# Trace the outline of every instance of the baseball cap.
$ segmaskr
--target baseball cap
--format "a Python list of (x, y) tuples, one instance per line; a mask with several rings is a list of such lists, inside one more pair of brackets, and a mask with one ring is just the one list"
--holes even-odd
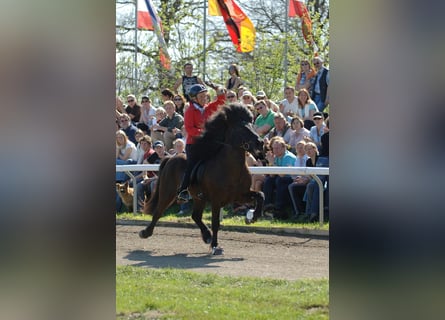
[(256, 95), (256, 97), (265, 97), (266, 95), (264, 91), (258, 91)]
[(244, 91), (242, 95), (242, 97), (247, 96), (252, 96), (253, 97), (252, 93), (249, 91)]
[(313, 116), (313, 119), (324, 119), (323, 113), (319, 112), (315, 112)]
[(162, 146), (163, 148), (164, 144), (162, 141), (158, 140), (153, 144), (153, 147)]

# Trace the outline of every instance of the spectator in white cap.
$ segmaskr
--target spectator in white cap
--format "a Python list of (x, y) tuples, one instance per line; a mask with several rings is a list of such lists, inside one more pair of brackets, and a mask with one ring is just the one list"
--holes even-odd
[(266, 103), (269, 109), (270, 109), (274, 112), (279, 112), (279, 106), (269, 99), (264, 91), (261, 90), (257, 92), (256, 96), (256, 100), (264, 100)]
[(252, 94), (250, 91), (244, 91), (241, 97), (241, 103), (244, 105), (254, 105), (256, 103), (256, 99)]

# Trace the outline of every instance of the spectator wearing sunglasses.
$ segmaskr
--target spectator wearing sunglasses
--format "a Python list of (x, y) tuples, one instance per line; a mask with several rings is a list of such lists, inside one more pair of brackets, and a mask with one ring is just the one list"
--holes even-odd
[(127, 96), (127, 106), (125, 109), (126, 113), (130, 116), (131, 121), (136, 124), (140, 121), (141, 113), (141, 106), (138, 104), (135, 96), (131, 94)]
[(321, 113), (329, 103), (329, 96), (328, 91), (330, 74), (329, 76), (329, 70), (323, 65), (324, 61), (321, 57), (316, 57), (313, 59), (313, 63), (317, 71), (312, 89), (312, 98), (316, 104)]
[(275, 126), (274, 121), (275, 113), (267, 107), (267, 104), (262, 100), (258, 101), (254, 104), (255, 111), (259, 114), (258, 115), (255, 120), (254, 126), (257, 133), (262, 137), (263, 137)]
[(298, 92), (302, 89), (306, 89), (306, 90), (310, 91), (315, 79), (316, 72), (315, 71), (311, 66), (309, 60), (305, 59), (301, 61), (300, 66), (300, 71), (297, 75), (295, 88), (296, 92)]
[(238, 101), (237, 96), (237, 94), (232, 90), (228, 90), (226, 94), (226, 104), (230, 104), (235, 103)]
[(136, 146), (137, 142), (135, 135), (137, 131), (138, 128), (132, 123), (129, 115), (128, 114), (124, 114), (120, 117), (119, 124), (120, 128), (122, 129), (130, 141), (134, 143)]
[(146, 134), (150, 135), (151, 133), (151, 129), (153, 122), (153, 118), (155, 118), (156, 111), (155, 107), (151, 105), (151, 101), (149, 97), (145, 95), (141, 97), (141, 101), (142, 107), (140, 121), (137, 127), (143, 130)]
[(176, 94), (173, 98), (173, 101), (175, 105), (176, 112), (180, 114), (183, 118), (185, 111), (187, 102), (185, 98), (185, 97), (180, 94)]
[(275, 112), (279, 112), (279, 106), (275, 103), (269, 99), (264, 91), (261, 90), (257, 92), (256, 96), (256, 100), (264, 100), (266, 103), (269, 109), (270, 109)]

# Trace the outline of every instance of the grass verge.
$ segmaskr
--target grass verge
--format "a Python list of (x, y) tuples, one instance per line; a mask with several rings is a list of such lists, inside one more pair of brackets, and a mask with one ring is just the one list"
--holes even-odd
[(329, 319), (328, 279), (291, 281), (246, 277), (226, 277), (210, 274), (202, 274), (174, 269), (150, 269), (127, 266), (118, 266), (116, 270), (116, 319), (247, 319)]
[[(293, 228), (313, 230), (329, 230), (329, 222), (325, 222), (322, 226), (317, 222), (311, 223), (303, 221), (301, 218), (297, 219), (282, 220), (276, 219), (261, 219), (254, 224), (247, 226), (244, 221), (245, 217), (244, 215), (231, 214), (231, 210), (224, 209), (224, 214), (222, 224), (228, 226), (258, 227), (273, 228)], [(190, 223), (195, 224), (191, 217), (191, 213), (180, 215), (175, 214), (179, 211), (179, 205), (172, 205), (166, 212), (160, 221), (164, 221), (184, 223)], [(116, 219), (150, 221), (151, 219), (151, 215), (135, 214), (126, 212), (128, 213), (120, 213), (116, 215)], [(203, 215), (203, 221), (209, 226), (211, 222), (211, 212), (207, 207)]]

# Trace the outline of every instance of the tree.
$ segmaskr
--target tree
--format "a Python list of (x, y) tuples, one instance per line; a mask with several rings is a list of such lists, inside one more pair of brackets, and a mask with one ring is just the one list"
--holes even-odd
[[(162, 68), (159, 61), (158, 41), (152, 31), (138, 31), (138, 47), (134, 47), (135, 21), (135, 1), (127, 1), (117, 0), (116, 5), (117, 14), (116, 25), (116, 55), (117, 59), (116, 76), (118, 93), (132, 91), (136, 94), (159, 92), (159, 88), (170, 87), (181, 74), (183, 64), (190, 61), (194, 63), (195, 69), (200, 76), (222, 84), (228, 76), (227, 67), (230, 63), (237, 63), (240, 67), (242, 77), (252, 91), (263, 90), (273, 99), (283, 99), (283, 86), (287, 77), (289, 84), (294, 85), (301, 58), (313, 58), (314, 52), (303, 39), (301, 28), (301, 19), (297, 18), (288, 19), (288, 34), (285, 33), (287, 0), (259, 0), (255, 1), (235, 0), (253, 22), (256, 29), (256, 49), (250, 53), (236, 53), (221, 17), (206, 17), (206, 75), (202, 74), (204, 57), (203, 52), (203, 32), (204, 4), (207, 0), (197, 2), (192, 0), (153, 0), (162, 21), (165, 39), (172, 59), (172, 68), (170, 72)], [(306, 3), (312, 19), (314, 39), (320, 55), (329, 63), (329, 0), (312, 0)], [(138, 78), (134, 81), (134, 74), (129, 71), (135, 66), (131, 60), (137, 50), (137, 62)], [(287, 45), (288, 74), (286, 76), (283, 62), (286, 39)]]

